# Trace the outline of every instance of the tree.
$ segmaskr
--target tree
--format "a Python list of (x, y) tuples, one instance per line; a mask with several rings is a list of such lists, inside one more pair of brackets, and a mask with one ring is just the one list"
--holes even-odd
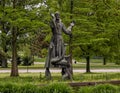
[(40, 31), (35, 37), (32, 41), (31, 44), (31, 49), (32, 55), (36, 55), (40, 57), (45, 57), (46, 56), (46, 52), (44, 51), (48, 51), (44, 49), (47, 49), (48, 45), (49, 45), (48, 42), (45, 41), (45, 39), (47, 35), (47, 33), (42, 31)]
[[(82, 56), (86, 58), (86, 72), (90, 72), (90, 58), (93, 54), (93, 50), (92, 48), (93, 46), (91, 41), (95, 39), (95, 35), (94, 35), (96, 30), (96, 26), (95, 21), (96, 20), (92, 13), (92, 9), (91, 8), (92, 2), (90, 1), (85, 0), (77, 1), (78, 0), (74, 1), (74, 7), (75, 5), (73, 13), (74, 14), (73, 16), (75, 20), (76, 18), (76, 27), (74, 28), (73, 37), (73, 46), (79, 46), (79, 48), (77, 49), (81, 50), (77, 52), (78, 56), (78, 57)], [(73, 50), (74, 52), (74, 47)], [(79, 52), (81, 53), (78, 53)], [(73, 55), (74, 57), (74, 54)]]
[[(40, 2), (40, 1), (38, 0), (24, 0), (26, 1), (16, 0), (11, 1), (7, 0), (9, 1), (5, 1), (5, 8), (3, 10), (5, 11), (5, 15), (4, 16), (2, 15), (0, 16), (2, 20), (8, 23), (10, 23), (6, 25), (9, 26), (10, 30), (9, 28), (9, 34), (11, 43), (12, 47), (11, 45), (12, 51), (12, 61), (11, 76), (17, 76), (19, 75), (18, 71), (17, 62), (17, 52), (18, 50), (16, 49), (20, 48), (17, 46), (21, 44), (19, 43), (25, 43), (32, 39), (29, 38), (32, 38), (34, 35), (36, 31), (37, 33), (38, 29), (41, 29), (45, 26), (45, 22), (42, 20), (40, 20), (42, 16), (41, 14), (42, 14), (40, 10), (40, 9), (42, 5), (41, 6), (37, 6)], [(41, 4), (42, 2), (41, 0), (41, 2)], [(27, 39), (26, 37), (27, 35)], [(25, 40), (26, 42), (24, 42)]]
[[(118, 15), (120, 14), (119, 12), (119, 8), (118, 8), (120, 3), (119, 1), (113, 0), (106, 0), (98, 1), (100, 0), (95, 0), (94, 3), (94, 5), (93, 10), (95, 11), (97, 19), (97, 27), (99, 32), (100, 30), (101, 34), (102, 35), (98, 34), (97, 37), (101, 37), (104, 38), (100, 41), (102, 41), (101, 44), (102, 45), (100, 49), (99, 49), (100, 51), (99, 52), (101, 56), (101, 53), (104, 59), (104, 64), (106, 64), (106, 59), (113, 59), (116, 54), (117, 56), (117, 54), (119, 50), (119, 28), (120, 30), (119, 25), (120, 25), (118, 21), (116, 21), (120, 19), (120, 17)], [(114, 42), (115, 41), (117, 42)]]
[[(118, 37), (115, 36), (119, 36), (119, 24), (117, 20), (119, 20), (120, 17), (118, 16), (119, 14), (119, 10), (118, 8), (119, 2), (118, 0), (116, 4), (116, 1), (112, 0), (111, 1), (109, 0), (82, 0), (78, 1), (75, 1), (74, 7), (75, 6), (73, 13), (76, 20), (76, 27), (78, 28), (74, 28), (75, 30), (74, 29), (73, 42), (74, 40), (73, 46), (80, 46), (80, 50), (78, 47), (80, 53), (77, 52), (77, 54), (80, 54), (76, 56), (80, 57), (80, 55), (82, 56), (86, 56), (86, 61), (88, 58), (87, 54), (88, 55), (89, 53), (89, 56), (103, 56), (104, 59), (109, 58), (109, 59), (114, 57), (114, 55), (117, 55), (119, 48), (119, 43), (118, 45), (119, 40)], [(85, 72), (89, 72), (89, 70), (85, 69), (88, 70)], [(86, 66), (89, 67), (89, 64)], [(89, 61), (86, 62), (89, 63)], [(116, 41), (118, 42), (113, 42)], [(74, 52), (74, 49), (73, 50)]]
[[(34, 32), (38, 31), (38, 29), (40, 29), (46, 25), (44, 25), (44, 22), (42, 22), (42, 20), (40, 22), (39, 19), (41, 19), (40, 17), (42, 17), (42, 16), (39, 16), (41, 13), (39, 13), (40, 9), (39, 7), (41, 7), (39, 6), (39, 7), (36, 6), (36, 4), (38, 4), (39, 3), (39, 0), (33, 1), (32, 0), (31, 1), (26, 1), (26, 4), (25, 7), (21, 7), (22, 6), (16, 7), (16, 10), (18, 14), (18, 16), (21, 16), (19, 17), (20, 18), (14, 21), (15, 23), (17, 23), (17, 25), (15, 25), (16, 29), (15, 29), (16, 30), (15, 33), (13, 33), (14, 38), (13, 39), (14, 40), (12, 45), (13, 45), (13, 47), (16, 47), (16, 45), (15, 45), (15, 40), (17, 40), (17, 37), (24, 34), (27, 33), (29, 38), (30, 37), (29, 35), (31, 35), (31, 34), (28, 34), (28, 33), (31, 33), (32, 30)], [(14, 71), (11, 72), (11, 75), (14, 76), (14, 71), (17, 71), (15, 70), (15, 67), (17, 67), (17, 66), (13, 65), (13, 67), (14, 69), (11, 70), (14, 70)], [(14, 48), (15, 50), (12, 52), (15, 53), (15, 54), (12, 55), (15, 55), (15, 57), (13, 56), (14, 58), (12, 58), (16, 60), (16, 56), (17, 56), (15, 52), (17, 50)], [(22, 15), (20, 14), (18, 12), (20, 12), (20, 10), (22, 10)], [(20, 4), (19, 2), (18, 4), (23, 5), (25, 3), (23, 2), (23, 4)], [(16, 61), (12, 62), (16, 64)], [(20, 25), (21, 22), (23, 23)], [(27, 9), (24, 8), (27, 7)], [(14, 31), (14, 28), (13, 31)], [(31, 9), (29, 10), (29, 9)], [(15, 34), (17, 34), (15, 35)], [(16, 35), (18, 35), (16, 36)], [(16, 43), (17, 44), (17, 42)], [(42, 2), (41, 2), (42, 3)], [(27, 6), (28, 5), (28, 6)], [(16, 38), (15, 37), (16, 37)], [(20, 37), (19, 38), (20, 38)], [(13, 72), (13, 73), (12, 73)]]

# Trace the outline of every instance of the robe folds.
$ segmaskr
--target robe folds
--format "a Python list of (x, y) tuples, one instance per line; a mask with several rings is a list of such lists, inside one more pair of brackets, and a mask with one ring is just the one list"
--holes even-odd
[(59, 22), (53, 21), (55, 22), (51, 21), (50, 24), (50, 26), (52, 31), (52, 35), (48, 50), (48, 53), (45, 64), (45, 68), (53, 67), (56, 66), (52, 64), (53, 59), (54, 60), (59, 60), (57, 61), (56, 62), (56, 63), (62, 59), (64, 59), (65, 51), (65, 47), (62, 35), (62, 31), (63, 32), (68, 35), (71, 35), (71, 33), (70, 29), (66, 29), (66, 28), (62, 22), (61, 21)]

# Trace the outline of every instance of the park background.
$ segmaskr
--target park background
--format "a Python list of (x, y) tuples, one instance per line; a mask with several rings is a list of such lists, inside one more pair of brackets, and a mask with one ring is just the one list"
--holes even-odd
[[(32, 84), (32, 85), (55, 82), (63, 82), (60, 73), (53, 73), (53, 80), (49, 80), (49, 81), (44, 78), (44, 72), (34, 73), (30, 73), (28, 69), (44, 69), (44, 64), (51, 36), (51, 30), (49, 26), (49, 22), (51, 18), (50, 13), (54, 13), (59, 10), (63, 23), (65, 23), (66, 27), (69, 26), (69, 23), (74, 20), (75, 21), (75, 25), (72, 32), (72, 38), (63, 34), (65, 43), (68, 43), (66, 55), (72, 53), (73, 63), (73, 69), (85, 70), (82, 72), (73, 73), (73, 81), (83, 82), (84, 81), (97, 81), (116, 80), (120, 79), (119, 69), (120, 71), (120, 28), (120, 0), (23, 0), (1, 0), (0, 3), (0, 64), (1, 66), (0, 71), (9, 70), (9, 72), (5, 73), (0, 73), (1, 85), (4, 81), (5, 84), (10, 83), (15, 84), (17, 81), (20, 85), (24, 82)], [(94, 69), (105, 69), (105, 72), (93, 72)], [(19, 73), (19, 69), (25, 69), (27, 73)], [(113, 71), (117, 69), (117, 72)], [(97, 93), (103, 93), (102, 91)], [(114, 93), (113, 91), (109, 93)], [(8, 84), (8, 86), (12, 86), (10, 85)], [(110, 71), (107, 70), (112, 70)], [(72, 81), (67, 81), (70, 82)], [(116, 85), (115, 88), (116, 90)], [(55, 92), (58, 93), (60, 92)], [(83, 93), (85, 92), (80, 92)]]

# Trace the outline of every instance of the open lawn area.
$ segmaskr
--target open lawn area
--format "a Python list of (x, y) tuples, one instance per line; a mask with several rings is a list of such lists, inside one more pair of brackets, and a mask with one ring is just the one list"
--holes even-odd
[(80, 82), (95, 81), (103, 81), (116, 80), (120, 80), (120, 73), (74, 73), (73, 78), (73, 80), (67, 81), (62, 80), (61, 75), (60, 73), (52, 73), (52, 79), (50, 80), (46, 80), (44, 76), (45, 76), (44, 73), (21, 73), (20, 72), (19, 77), (10, 77), (10, 73), (0, 73), (0, 83), (4, 83), (8, 82), (6, 83), (10, 82), (13, 83), (17, 83), (21, 84), (20, 83), (22, 84), (23, 82), (25, 83), (38, 84), (45, 83), (43, 84), (50, 82)]
[[(45, 79), (44, 77), (44, 73), (20, 73), (20, 76), (18, 77), (10, 77), (10, 73), (0, 73), (0, 91), (3, 91), (3, 93), (36, 93), (119, 93), (120, 91), (120, 90), (119, 86), (115, 85), (105, 84), (86, 87), (75, 87), (73, 88), (68, 85), (68, 83), (87, 82), (94, 82), (103, 81), (120, 80), (120, 73), (74, 73), (73, 78), (73, 80), (62, 80), (61, 77), (60, 73), (53, 73), (52, 75), (52, 79), (50, 80)], [(113, 91), (111, 92), (105, 92), (107, 91)], [(98, 92), (93, 92), (96, 91)], [(59, 92), (56, 92), (57, 91)], [(65, 92), (66, 91), (68, 92)]]
[[(115, 63), (108, 63), (105, 65), (102, 64), (104, 63), (96, 62), (91, 62), (90, 65), (91, 69), (120, 69), (120, 65), (116, 65)], [(18, 66), (20, 70), (21, 69), (27, 69), (25, 68), (34, 69), (44, 69), (44, 66), (45, 62), (33, 62), (35, 63), (29, 66), (25, 66), (21, 65)], [(76, 63), (77, 64), (73, 63), (73, 68), (76, 69), (85, 69), (86, 67), (86, 63), (84, 62), (78, 62)], [(10, 69), (11, 67), (11, 63), (9, 63), (8, 66), (8, 68), (0, 68), (1, 69)]]

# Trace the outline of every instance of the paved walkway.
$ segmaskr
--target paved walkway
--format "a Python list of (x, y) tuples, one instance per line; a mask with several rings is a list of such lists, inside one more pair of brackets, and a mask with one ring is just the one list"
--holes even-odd
[[(27, 73), (25, 72), (36, 73), (45, 72), (45, 69), (19, 69), (19, 73)], [(120, 69), (91, 69), (91, 72), (120, 72)], [(61, 69), (50, 69), (51, 73), (60, 73), (61, 71)], [(74, 69), (73, 72), (82, 73), (86, 72), (86, 70), (80, 69)], [(10, 70), (0, 70), (0, 73), (10, 73), (12, 71)]]

